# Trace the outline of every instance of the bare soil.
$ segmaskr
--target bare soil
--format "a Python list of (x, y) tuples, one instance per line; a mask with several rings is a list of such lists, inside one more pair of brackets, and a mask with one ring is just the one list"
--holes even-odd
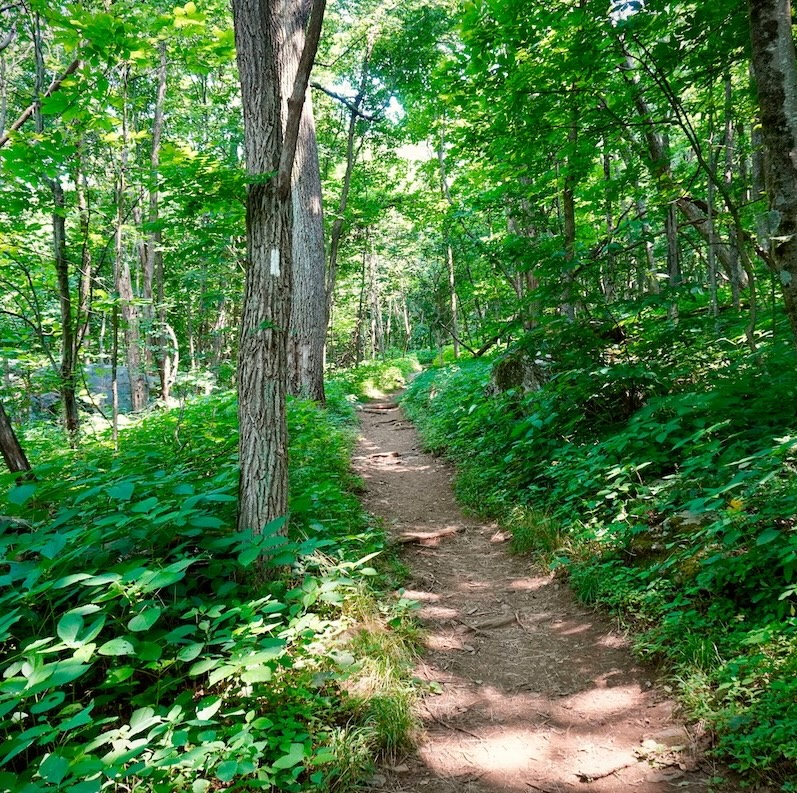
[(430, 688), (417, 707), (424, 730), (414, 755), (398, 759), (372, 780), (373, 787), (393, 791), (434, 793), (516, 791), (550, 793), (578, 793), (707, 791), (713, 770), (700, 755), (700, 737), (675, 718), (675, 706), (646, 669), (635, 661), (621, 632), (605, 618), (576, 601), (566, 586), (528, 559), (509, 555), (506, 535), (496, 526), (463, 516), (450, 488), (454, 470), (444, 461), (422, 452), (419, 436), (394, 403), (373, 403), (361, 412), (361, 436), (354, 467), (365, 482), (365, 507), (383, 519), (397, 541), (403, 543), (410, 576), (404, 595), (419, 602), (426, 648), (415, 672)]

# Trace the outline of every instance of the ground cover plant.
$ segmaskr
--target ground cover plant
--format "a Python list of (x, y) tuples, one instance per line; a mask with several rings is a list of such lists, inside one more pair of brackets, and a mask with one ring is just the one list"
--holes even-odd
[(377, 599), (374, 579), (382, 587), (393, 582), (394, 566), (383, 560), (384, 535), (357, 503), (349, 467), (353, 409), (344, 386), (331, 384), (328, 409), (297, 399), (290, 406), (292, 512), (289, 536), (240, 534), (234, 530), (237, 480), (236, 402), (231, 393), (196, 399), (179, 409), (154, 414), (123, 431), (118, 454), (107, 437), (85, 444), (78, 453), (39, 446), (33, 480), (3, 476), (0, 530), (0, 640), (2, 647), (0, 694), (0, 788), (11, 791), (190, 790), (230, 789), (331, 790), (361, 778), (379, 753), (407, 743), (412, 689), (407, 677), (412, 646), (406, 602)]
[(746, 780), (768, 778), (793, 791), (797, 764), (797, 617), (797, 534), (794, 525), (797, 508), (797, 421), (792, 408), (797, 392), (792, 350), (780, 329), (761, 331), (757, 351), (750, 352), (734, 317), (713, 319), (698, 307), (675, 323), (643, 312), (620, 325), (554, 323), (528, 334), (519, 345), (488, 360), (473, 360), (425, 372), (412, 383), (402, 404), (421, 428), (428, 447), (457, 461), (459, 495), (472, 510), (501, 518), (513, 530), (515, 550), (534, 554), (567, 574), (577, 592), (587, 601), (599, 603), (635, 622), (637, 652), (667, 665), (692, 716), (710, 727), (718, 750)]

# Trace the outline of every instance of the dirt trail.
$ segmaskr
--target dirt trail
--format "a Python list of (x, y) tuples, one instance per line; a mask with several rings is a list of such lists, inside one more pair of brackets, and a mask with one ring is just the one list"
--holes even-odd
[(392, 403), (365, 407), (355, 467), (366, 485), (365, 506), (384, 519), (396, 537), (406, 544), (405, 560), (411, 571), (406, 594), (421, 603), (420, 614), (426, 629), (426, 651), (415, 674), (432, 685), (418, 708), (426, 730), (416, 754), (374, 780), (374, 785), (393, 791), (437, 793), (515, 791), (551, 793), (601, 793), (630, 790), (640, 793), (706, 790), (711, 771), (695, 759), (693, 739), (673, 717), (673, 705), (632, 658), (624, 640), (607, 621), (576, 602), (565, 587), (525, 559), (509, 556), (504, 535), (495, 527), (462, 516), (451, 490), (452, 468), (444, 461), (423, 453), (416, 431)]

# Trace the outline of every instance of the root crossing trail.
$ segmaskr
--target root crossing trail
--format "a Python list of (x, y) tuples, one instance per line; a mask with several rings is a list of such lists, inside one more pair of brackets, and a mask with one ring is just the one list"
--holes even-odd
[(711, 772), (696, 759), (693, 739), (673, 717), (673, 705), (634, 661), (621, 635), (604, 619), (577, 603), (566, 588), (526, 559), (509, 555), (505, 536), (496, 527), (462, 516), (451, 491), (452, 469), (444, 461), (421, 452), (419, 436), (394, 403), (374, 403), (363, 409), (361, 436), (354, 466), (366, 483), (365, 507), (383, 518), (396, 539), (405, 545), (405, 561), (411, 571), (405, 595), (419, 602), (426, 649), (415, 674), (431, 686), (417, 708), (425, 730), (415, 754), (376, 776), (372, 785), (390, 791), (441, 793), (514, 791), (550, 793), (604, 793), (629, 790), (644, 793), (706, 790)]

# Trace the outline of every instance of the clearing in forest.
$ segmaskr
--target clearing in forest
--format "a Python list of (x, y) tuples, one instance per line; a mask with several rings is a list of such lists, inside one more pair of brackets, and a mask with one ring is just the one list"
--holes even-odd
[(566, 586), (525, 559), (508, 555), (505, 535), (495, 526), (462, 516), (450, 488), (453, 472), (447, 462), (422, 452), (418, 434), (393, 403), (374, 403), (363, 409), (361, 438), (354, 466), (366, 484), (365, 506), (384, 520), (396, 540), (406, 545), (405, 561), (410, 570), (405, 595), (419, 602), (426, 649), (415, 673), (429, 686), (417, 709), (425, 730), (414, 756), (400, 759), (372, 781), (374, 786), (393, 791), (436, 793), (506, 791), (554, 793), (590, 793), (631, 790), (641, 793), (708, 790), (713, 773), (698, 751), (699, 740), (673, 717), (674, 704), (634, 660), (623, 637), (606, 620), (575, 601)]

